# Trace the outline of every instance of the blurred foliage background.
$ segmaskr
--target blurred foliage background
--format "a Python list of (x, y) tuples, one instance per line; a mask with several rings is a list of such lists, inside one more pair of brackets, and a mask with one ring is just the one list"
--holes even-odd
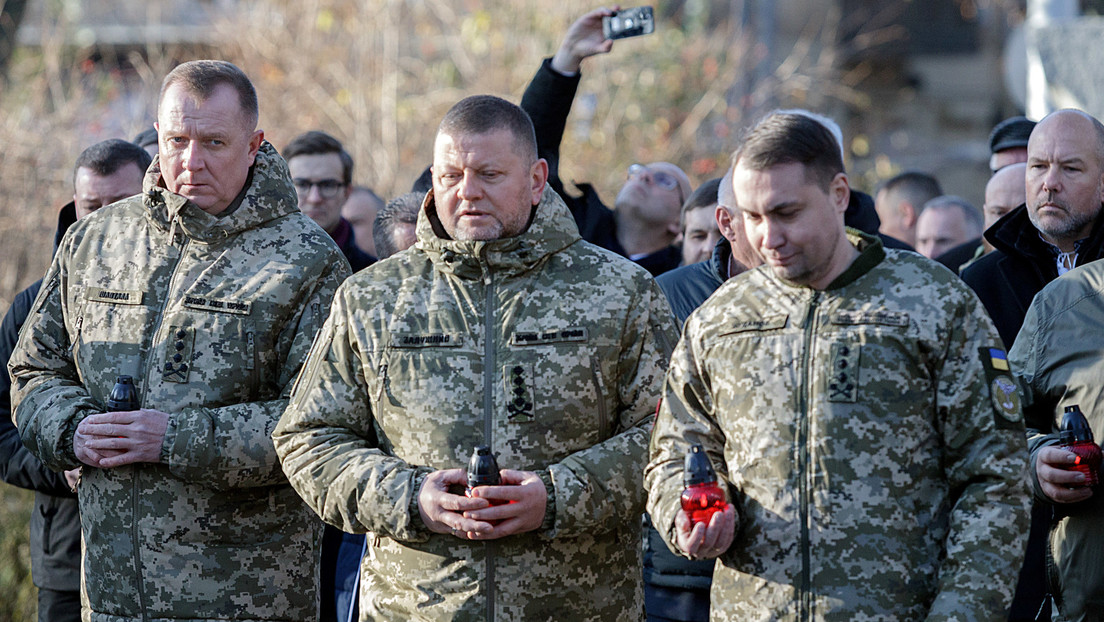
[[(57, 209), (72, 198), (72, 162), (83, 148), (110, 137), (132, 138), (154, 120), (160, 79), (178, 62), (205, 57), (226, 59), (241, 66), (257, 85), (266, 137), (279, 149), (304, 130), (322, 129), (340, 138), (356, 160), (355, 180), (388, 199), (406, 191), (430, 160), (433, 135), (439, 119), (454, 102), (473, 93), (493, 93), (517, 102), (542, 59), (553, 54), (569, 24), (597, 5), (590, 1), (488, 0), (216, 0), (200, 3), (214, 11), (209, 32), (198, 42), (105, 44), (86, 40), (69, 8), (84, 3), (44, 0), (64, 7), (39, 23), (39, 45), (16, 49), (0, 91), (0, 308), (6, 309), (17, 292), (42, 275), (49, 262)], [(766, 45), (742, 29), (738, 11), (745, 3), (726, 0), (676, 0), (656, 3), (656, 31), (653, 35), (615, 42), (612, 53), (584, 61), (581, 86), (563, 144), (560, 172), (565, 181), (589, 181), (611, 203), (628, 163), (667, 160), (687, 169), (696, 184), (720, 174), (741, 128), (774, 106), (801, 107), (830, 112), (833, 106), (870, 104), (850, 88), (857, 81), (835, 69), (833, 40), (841, 18), (833, 9), (811, 15), (801, 41), (778, 62), (766, 67)], [(35, 594), (29, 578), (27, 523), (32, 495), (0, 484), (0, 622), (33, 620)], [(164, 2), (134, 2), (135, 10), (152, 12)]]

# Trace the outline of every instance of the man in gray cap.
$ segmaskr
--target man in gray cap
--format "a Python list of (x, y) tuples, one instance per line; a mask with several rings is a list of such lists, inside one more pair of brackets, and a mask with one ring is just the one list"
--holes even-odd
[(1017, 116), (1006, 119), (995, 126), (989, 135), (989, 145), (991, 154), (990, 163), (990, 168), (993, 173), (1007, 165), (1027, 161), (1027, 148), (1029, 136), (1037, 123), (1022, 116)]

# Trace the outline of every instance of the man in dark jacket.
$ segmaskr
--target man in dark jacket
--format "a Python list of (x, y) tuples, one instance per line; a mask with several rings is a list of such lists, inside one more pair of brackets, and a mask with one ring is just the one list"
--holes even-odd
[(553, 57), (544, 61), (524, 93), (520, 105), (530, 116), (535, 127), (539, 154), (549, 165), (549, 184), (564, 199), (572, 213), (583, 239), (633, 260), (655, 276), (679, 266), (681, 259), (680, 249), (673, 245), (679, 231), (679, 210), (692, 191), (689, 177), (677, 166), (666, 161), (630, 165), (626, 182), (619, 191), (612, 210), (603, 203), (590, 184), (576, 184), (582, 196), (568, 194), (558, 173), (559, 149), (566, 122), (580, 79), (580, 63), (586, 57), (611, 51), (614, 42), (604, 37), (601, 18), (614, 13), (607, 9), (596, 9), (576, 20), (568, 30), (560, 47)]
[[(80, 621), (80, 523), (78, 506), (69, 478), (76, 478), (75, 472), (57, 473), (47, 468), (24, 447), (12, 420), (9, 375), (3, 372), (0, 376), (0, 479), (9, 484), (35, 491), (35, 502), (30, 525), (32, 579), (38, 590), (38, 616), (40, 621)], [(94, 144), (79, 155), (74, 172), (74, 199), (60, 210), (55, 238), (55, 249), (70, 224), (112, 202), (140, 192), (143, 173), (152, 159), (144, 149), (125, 141), (114, 139)], [(41, 279), (18, 294), (0, 326), (0, 362), (6, 368), (20, 330), (41, 287)]]
[(1104, 125), (1083, 111), (1061, 110), (1051, 114), (1038, 123), (1031, 136), (1026, 180), (1027, 202), (1006, 215), (985, 232), (985, 237), (996, 249), (967, 268), (961, 276), (983, 302), (1007, 347), (1012, 346), (1031, 300), (1046, 284), (1072, 268), (1104, 256), (1104, 234), (1099, 216), (1104, 198)]
[(359, 248), (352, 225), (342, 215), (342, 208), (353, 191), (352, 180), (353, 160), (337, 139), (321, 131), (309, 131), (294, 138), (283, 151), (297, 195), (300, 209), (326, 231), (337, 244), (355, 273), (375, 262), (376, 258)]
[[(1104, 257), (1104, 233), (1100, 216), (1104, 193), (1104, 128), (1099, 121), (1082, 111), (1060, 110), (1049, 115), (1037, 124), (1030, 137), (1026, 177), (1026, 202), (999, 220), (985, 232), (985, 238), (995, 249), (962, 270), (962, 278), (978, 295), (993, 320), (1006, 347), (1011, 348), (1023, 323), (1026, 312), (1035, 295), (1047, 284), (1074, 267)], [(1011, 612), (1011, 620), (1032, 620), (1046, 594), (1045, 539), (1052, 511), (1045, 504), (1036, 504), (1032, 513), (1032, 524), (1024, 568), (1021, 573)]]
[[(684, 266), (660, 275), (656, 280), (666, 297), (681, 327), (689, 315), (728, 279), (764, 262), (748, 241), (744, 231), (743, 218), (735, 208), (731, 169), (719, 182), (714, 216), (722, 238), (715, 246), (708, 260)], [(644, 571), (647, 622), (699, 622), (709, 619), (709, 593), (714, 565), (713, 561), (689, 560), (676, 555), (669, 550), (649, 521), (644, 547)]]
[(657, 277), (657, 281), (666, 296), (680, 326), (692, 312), (729, 278), (762, 264), (763, 260), (746, 239), (742, 217), (736, 209), (732, 183), (731, 170), (729, 170), (719, 183), (715, 216), (722, 238), (714, 247), (711, 257), (705, 261), (681, 267)]

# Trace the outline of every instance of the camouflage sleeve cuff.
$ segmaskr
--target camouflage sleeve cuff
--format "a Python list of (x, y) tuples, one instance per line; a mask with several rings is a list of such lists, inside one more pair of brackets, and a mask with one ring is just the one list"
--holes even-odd
[(175, 441), (176, 434), (178, 430), (176, 415), (170, 415), (160, 450), (159, 457), (159, 463), (169, 466), (171, 458), (171, 449)]
[(81, 466), (81, 462), (77, 457), (75, 452), (74, 441), (77, 428), (83, 419), (93, 414), (98, 414), (93, 411), (85, 411), (70, 419), (66, 427), (60, 442), (60, 449), (67, 464), (71, 464), (73, 468)]
[(429, 539), (433, 534), (425, 524), (422, 518), (419, 503), (419, 494), (424, 481), (431, 471), (427, 469), (418, 469), (413, 476), (412, 485), (412, 492), (410, 501), (408, 505), (409, 519), (409, 526), (411, 534), (410, 541), (424, 541)]
[(544, 518), (538, 530), (539, 533), (544, 534), (550, 537), (555, 525), (556, 503), (555, 489), (550, 471), (546, 470), (535, 471), (546, 487), (547, 498)]

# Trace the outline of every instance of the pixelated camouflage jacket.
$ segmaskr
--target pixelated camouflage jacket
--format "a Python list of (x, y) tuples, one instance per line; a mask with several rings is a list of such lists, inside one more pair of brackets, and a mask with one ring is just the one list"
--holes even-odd
[(159, 186), (160, 170), (156, 160), (144, 179), (145, 192), (98, 211), (74, 224), (62, 242), (11, 361), (17, 421), (24, 443), (50, 467), (59, 470), (78, 466), (72, 445), (76, 425), (86, 416), (104, 411), (106, 399), (119, 374), (134, 376), (142, 406), (171, 414), (159, 462), (101, 470), (85, 466), (78, 492), (85, 545), (83, 582), (93, 621), (156, 620), (304, 620), (316, 617), (317, 589), (316, 560), (322, 525), (290, 487), (281, 469), (270, 437), (339, 283), (349, 275), (348, 264), (328, 235), (299, 211), (286, 164), (270, 145), (263, 143), (240, 205), (217, 218)]
[(950, 272), (915, 253), (883, 249), (876, 239), (849, 230), (849, 239), (863, 252), (824, 292), (783, 282), (764, 266), (729, 280), (689, 318), (668, 372), (645, 477), (652, 520), (673, 550), (673, 527), (683, 483), (683, 458), (692, 444), (703, 443), (738, 513), (735, 540), (716, 565), (711, 597), (713, 620), (1005, 620), (1022, 559), (1028, 523), (1024, 426), (1019, 403), (996, 332), (976, 297)]
[[(337, 293), (332, 312), (302, 374), (274, 438), (290, 481), (325, 520), (347, 531), (373, 533), (362, 569), (361, 620), (641, 620), (640, 519), (644, 497), (642, 477), (650, 428), (676, 329), (664, 297), (647, 272), (620, 257), (582, 241), (561, 198), (547, 188), (529, 229), (519, 237), (464, 243), (443, 238), (430, 194), (418, 220), (416, 246), (354, 275)], [(550, 490), (548, 513), (540, 530), (484, 543), (428, 532), (418, 513), (416, 496), (426, 475), (434, 470), (465, 467), (475, 445), (491, 444), (501, 468), (536, 471)]]
[(1052, 506), (1056, 516), (1051, 525), (1048, 550), (1049, 586), (1064, 621), (1099, 621), (1104, 605), (1104, 511), (1104, 487), (1097, 486), (1088, 500), (1070, 504), (1053, 503), (1040, 489), (1034, 468), (1037, 455), (1042, 448), (1060, 444), (1059, 427), (1066, 407), (1077, 405), (1087, 419), (1097, 443), (1104, 439), (1104, 332), (1104, 261), (1093, 261), (1077, 268), (1052, 281), (1037, 294), (1027, 311), (1023, 325), (1009, 354), (1009, 360), (1023, 391), (1025, 419), (1027, 423), (1031, 473), (1036, 501)]

